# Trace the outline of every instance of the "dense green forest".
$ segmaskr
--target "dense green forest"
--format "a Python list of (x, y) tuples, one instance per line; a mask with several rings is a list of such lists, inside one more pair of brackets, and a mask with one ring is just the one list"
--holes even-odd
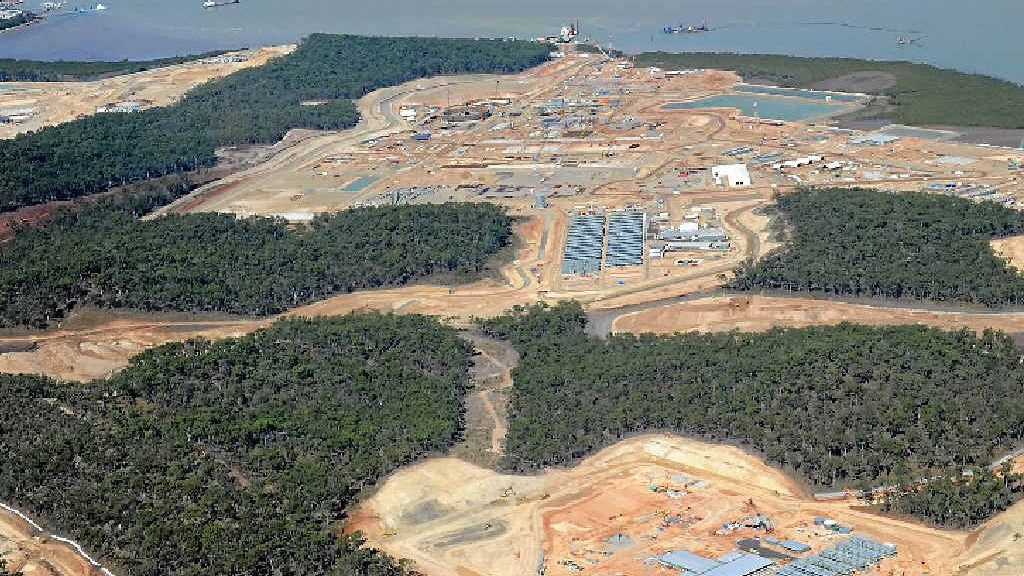
[(846, 324), (802, 329), (778, 329), (756, 334), (615, 335), (603, 340), (584, 335), (585, 316), (578, 304), (568, 303), (553, 307), (518, 308), (505, 317), (483, 322), (485, 331), (511, 341), (522, 357), (514, 376), (507, 441), (507, 467), (519, 471), (570, 463), (633, 433), (667, 430), (710, 440), (738, 442), (760, 450), (770, 461), (796, 473), (817, 487), (864, 487), (903, 482), (934, 473), (947, 473), (990, 463), (996, 455), (1020, 442), (1024, 431), (1024, 372), (1020, 352), (1009, 337), (999, 333), (945, 332), (920, 326), (872, 327)]
[(969, 475), (956, 474), (944, 475), (930, 479), (925, 483), (899, 487), (895, 491), (879, 498), (878, 508), (884, 512), (910, 515), (921, 518), (941, 527), (960, 529), (974, 528), (995, 514), (1008, 508), (1021, 498), (1024, 487), (1024, 475), (1013, 472), (1008, 462), (998, 473), (987, 468), (972, 469)]
[(1024, 214), (990, 202), (977, 203), (951, 197), (916, 192), (895, 194), (861, 189), (808, 189), (778, 198), (777, 208), (786, 226), (787, 241), (784, 247), (755, 263), (747, 263), (737, 273), (731, 287), (743, 290), (767, 289), (845, 295), (922, 299), (974, 303), (989, 306), (1024, 304), (1024, 278), (991, 250), (989, 243), (992, 238), (1024, 233)]
[[(123, 183), (214, 164), (216, 147), (275, 142), (292, 128), (341, 129), (354, 126), (359, 116), (353, 100), (381, 87), (439, 74), (516, 72), (545, 61), (550, 50), (537, 43), (507, 41), (422, 38), (378, 38), (316, 34), (307, 38), (295, 52), (256, 68), (250, 68), (194, 88), (176, 105), (129, 114), (101, 114), (0, 141), (0, 211), (95, 193)], [(327, 101), (319, 106), (302, 106), (303, 101)]]
[(1024, 128), (1024, 87), (1014, 83), (982, 75), (964, 73), (923, 64), (838, 58), (816, 58), (774, 55), (714, 53), (678, 53), (651, 52), (638, 55), (635, 62), (639, 66), (659, 66), (667, 69), (708, 68), (737, 71), (744, 79), (755, 79), (787, 87), (811, 87), (820, 82), (856, 73), (879, 72), (891, 75), (896, 80), (893, 87), (866, 91), (886, 98), (895, 108), (895, 121), (910, 125), (988, 126), (1006, 128)]
[(385, 475), (424, 454), (446, 449), (460, 434), (471, 347), (453, 331), (426, 317), (367, 314), (330, 319), (283, 321), (250, 336), (216, 342), (195, 340), (163, 346), (138, 355), (127, 369), (111, 379), (71, 385), (36, 376), (0, 376), (0, 396), (10, 409), (0, 423), (0, 498), (77, 541), (117, 573), (126, 576), (349, 576), (403, 576), (410, 573), (385, 555), (362, 547), (359, 537), (338, 536), (340, 522), (359, 493)]
[(165, 58), (142, 61), (132, 61), (126, 60), (114, 62), (92, 61), (43, 61), (12, 59), (0, 59), (0, 82), (22, 81), (29, 82), (66, 82), (91, 81), (122, 74), (130, 74), (184, 63), (220, 55), (227, 51), (214, 51), (201, 54)]
[(257, 217), (242, 219), (214, 213), (168, 216), (140, 222), (137, 216), (178, 193), (160, 188), (150, 193), (106, 200), (79, 210), (69, 211), (42, 228), (24, 230), (0, 247), (0, 327), (19, 326), (45, 327), (82, 302), (102, 307), (202, 312), (213, 311), (262, 316), (337, 294), (360, 289), (401, 285), (442, 273), (458, 282), (477, 277), (512, 240), (511, 218), (496, 204), (476, 203), (363, 208), (317, 217), (309, 226), (290, 231), (284, 221)]

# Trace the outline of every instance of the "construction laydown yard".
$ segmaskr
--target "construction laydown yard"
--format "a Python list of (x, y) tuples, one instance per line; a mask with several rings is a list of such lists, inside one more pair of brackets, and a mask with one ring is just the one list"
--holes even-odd
[[(816, 501), (784, 474), (736, 447), (703, 443), (672, 436), (650, 435), (623, 441), (566, 470), (549, 470), (537, 477), (507, 476), (451, 458), (435, 458), (396, 473), (354, 515), (346, 529), (364, 531), (372, 544), (398, 557), (410, 558), (429, 576), (517, 576), (542, 573), (553, 575), (678, 574), (654, 560), (676, 550), (711, 558), (721, 557), (739, 547), (756, 547), (778, 567), (819, 552), (850, 538), (820, 523), (823, 518), (853, 529), (853, 535), (896, 546), (897, 556), (884, 560), (869, 573), (902, 575), (1013, 574), (999, 569), (1008, 531), (1020, 526), (1021, 505), (994, 521), (977, 535), (932, 529), (908, 522), (879, 516), (860, 508), (856, 500)], [(769, 539), (805, 543), (810, 549), (796, 554), (769, 543)], [(986, 553), (989, 559), (960, 570)], [(769, 520), (770, 532), (760, 521)]]
[[(863, 134), (831, 127), (826, 113), (796, 121), (746, 116), (738, 106), (758, 93), (787, 111), (810, 97), (789, 93), (763, 95), (729, 71), (641, 69), (567, 48), (563, 58), (515, 76), (459, 76), (421, 80), (374, 92), (360, 100), (361, 123), (350, 131), (294, 135), (268, 151), (266, 160), (201, 188), (159, 213), (219, 212), (280, 217), (299, 225), (319, 214), (357, 206), (461, 201), (497, 203), (517, 217), (517, 252), (497, 277), (459, 286), (421, 285), (346, 294), (290, 311), (284, 316), (328, 316), (366, 309), (440, 316), (460, 326), (504, 312), (514, 305), (571, 298), (584, 302), (598, 332), (750, 331), (848, 321), (872, 324), (921, 323), (942, 327), (1024, 333), (1024, 313), (984, 313), (762, 296), (711, 296), (743, 261), (758, 258), (779, 245), (767, 209), (776, 197), (805, 184), (927, 191), (1016, 206), (1023, 190), (1021, 152), (955, 143), (949, 133), (892, 127)], [(897, 553), (870, 570), (872, 574), (1019, 576), (1024, 562), (1024, 505), (1019, 504), (972, 533), (936, 530), (870, 513), (855, 500), (816, 501), (785, 474), (737, 448), (665, 436), (645, 436), (618, 443), (570, 469), (550, 470), (538, 476), (507, 476), (453, 457), (431, 459), (397, 472), (355, 512), (345, 530), (363, 530), (372, 545), (411, 561), (427, 576), (501, 576), (591, 574), (679, 574), (658, 560), (673, 551), (719, 559), (741, 546), (773, 559), (772, 570), (830, 548), (850, 537), (814, 520), (826, 518), (874, 542), (895, 544)], [(74, 381), (98, 378), (123, 368), (132, 355), (162, 343), (188, 338), (237, 336), (267, 326), (274, 318), (194, 317), (82, 310), (54, 330), (0, 334), (0, 371), (40, 373)], [(0, 108), (33, 108), (40, 111), (1, 135), (67, 120), (117, 102), (171, 103), (190, 86), (281, 53), (267, 48), (244, 61), (196, 63), (85, 84), (21, 86), (0, 96)], [(84, 576), (96, 570), (72, 551), (0, 510), (0, 550), (28, 575)], [(500, 360), (490, 376), (496, 383), (470, 396), (469, 417), (489, 422), (479, 433), (491, 462), (503, 451), (503, 395), (512, 384), (508, 362)], [(1020, 238), (997, 241), (993, 247), (1022, 269)], [(578, 230), (582, 253), (567, 245), (573, 221), (591, 222)], [(797, 554), (767, 540), (804, 542), (811, 550)], [(858, 108), (863, 98), (850, 95), (827, 114)], [(772, 532), (750, 518), (769, 517)]]

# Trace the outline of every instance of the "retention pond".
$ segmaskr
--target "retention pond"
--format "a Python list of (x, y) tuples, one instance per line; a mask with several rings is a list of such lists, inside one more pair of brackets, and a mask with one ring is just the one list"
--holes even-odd
[(735, 89), (735, 93), (713, 96), (691, 101), (670, 103), (665, 105), (663, 109), (672, 110), (728, 108), (737, 109), (745, 116), (784, 121), (804, 121), (833, 116), (850, 110), (851, 106), (863, 99), (860, 95), (740, 84)]

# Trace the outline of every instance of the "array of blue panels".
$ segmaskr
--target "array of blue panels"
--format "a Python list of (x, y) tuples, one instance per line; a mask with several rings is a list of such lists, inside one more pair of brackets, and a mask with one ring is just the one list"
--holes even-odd
[(605, 227), (605, 217), (601, 215), (585, 215), (583, 216), (573, 216), (570, 221), (565, 248), (562, 269), (563, 274), (574, 274), (578, 275), (595, 273), (601, 269), (601, 264), (604, 241)]
[(644, 240), (646, 218), (644, 212), (616, 212), (609, 215), (608, 230), (608, 242), (606, 262), (608, 266), (616, 267), (623, 266), (637, 266), (643, 263), (645, 239)]

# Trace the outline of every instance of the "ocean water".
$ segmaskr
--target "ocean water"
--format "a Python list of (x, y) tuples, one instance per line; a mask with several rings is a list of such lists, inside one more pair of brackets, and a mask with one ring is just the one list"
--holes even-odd
[[(295, 41), (312, 32), (400, 35), (505, 36), (531, 37), (555, 33), (562, 24), (579, 18), (583, 34), (625, 51), (663, 50), (674, 51), (701, 50), (912, 60), (972, 72), (984, 73), (1024, 83), (1024, 65), (1018, 30), (1024, 19), (1024, 3), (1020, 0), (857, 0), (628, 0), (516, 0), (272, 0), (241, 0), (240, 4), (204, 11), (199, 0), (108, 0), (106, 12), (52, 17), (45, 23), (0, 35), (0, 57), (51, 59), (142, 59), (201, 51)], [(662, 32), (664, 25), (697, 24), (706, 21), (714, 30), (710, 33), (667, 35)], [(920, 40), (902, 47), (896, 40), (901, 36)], [(69, 5), (87, 6), (94, 0), (69, 0)], [(42, 0), (26, 0), (27, 7)]]
[(745, 116), (787, 121), (800, 121), (823, 117), (843, 112), (847, 107), (814, 99), (765, 95), (743, 94), (727, 94), (686, 102), (668, 103), (663, 108), (669, 110), (716, 108), (737, 108)]

